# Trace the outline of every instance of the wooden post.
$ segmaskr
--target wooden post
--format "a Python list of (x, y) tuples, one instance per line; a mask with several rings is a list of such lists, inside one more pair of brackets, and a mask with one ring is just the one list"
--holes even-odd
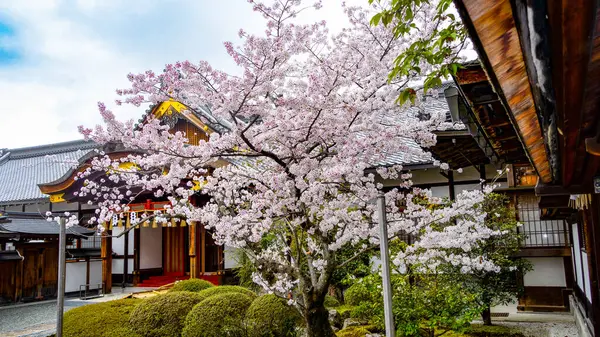
[(102, 272), (102, 281), (104, 284), (104, 290), (103, 288), (105, 294), (112, 292), (112, 231), (107, 229), (106, 235), (102, 236), (101, 245)]
[(140, 243), (141, 229), (138, 225), (134, 230), (134, 260), (133, 281), (133, 285), (136, 286), (140, 283)]
[(455, 200), (455, 188), (453, 171), (451, 170), (448, 171), (448, 176), (449, 192), (450, 200)]
[(120, 287), (125, 288), (127, 284), (128, 272), (129, 250), (129, 233), (131, 232), (126, 232), (124, 236), (124, 255), (122, 277), (122, 283)]
[[(43, 299), (42, 291), (44, 279), (44, 265), (45, 267), (44, 255), (45, 249), (41, 248), (39, 252), (38, 257), (36, 272), (37, 273), (36, 277), (36, 281), (37, 293), (36, 299)], [(60, 245), (59, 248), (60, 250)]]
[(205, 238), (206, 234), (206, 230), (203, 225), (202, 227), (201, 225), (201, 271), (202, 275), (204, 275), (206, 271), (205, 260), (206, 262), (206, 242)]
[(90, 257), (88, 256), (85, 257), (86, 265), (86, 292), (89, 292), (90, 276)]
[(188, 227), (189, 245), (190, 272), (190, 278), (197, 278), (198, 276), (197, 272), (198, 272), (197, 268), (196, 247), (197, 244), (196, 239), (196, 222), (190, 222)]
[(23, 285), (24, 277), (23, 279), (24, 271), (24, 261), (25, 257), (23, 248), (19, 249), (21, 250), (17, 250), (22, 257), (18, 267), (17, 266), (18, 271), (16, 280), (15, 281), (15, 296), (14, 301), (16, 302), (20, 301), (21, 297), (22, 297)]

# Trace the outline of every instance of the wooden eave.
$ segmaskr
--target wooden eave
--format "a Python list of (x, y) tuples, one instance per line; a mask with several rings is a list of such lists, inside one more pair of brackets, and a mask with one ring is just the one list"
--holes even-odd
[(466, 64), (465, 66), (457, 72), (455, 79), (470, 107), (470, 111), (476, 122), (483, 131), (494, 151), (504, 162), (514, 164), (528, 163), (529, 161), (518, 135), (514, 128), (507, 110), (494, 90), (479, 62)]
[(544, 137), (537, 113), (519, 37), (510, 2), (509, 0), (455, 0), (456, 6), (468, 30), (492, 84), (502, 103), (509, 112), (509, 116), (517, 132), (518, 138), (542, 181), (548, 184), (554, 180)]
[(443, 132), (437, 133), (437, 144), (430, 149), (436, 159), (446, 163), (453, 169), (463, 168), (473, 166), (477, 166), (481, 164), (488, 164), (490, 160), (479, 146), (471, 134), (465, 131), (459, 132), (455, 131), (451, 132)]

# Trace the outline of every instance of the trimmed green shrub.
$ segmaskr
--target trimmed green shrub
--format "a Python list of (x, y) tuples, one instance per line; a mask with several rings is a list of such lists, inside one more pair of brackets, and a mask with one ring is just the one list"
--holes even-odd
[(190, 279), (182, 281), (176, 282), (170, 290), (171, 292), (178, 291), (182, 291), (199, 292), (208, 288), (215, 287), (212, 283), (205, 280), (199, 279)]
[(120, 337), (142, 337), (132, 330), (129, 324), (129, 315), (142, 300), (138, 299), (121, 299), (112, 301), (105, 302), (87, 305), (75, 308), (65, 313), (64, 318), (63, 336), (68, 337), (110, 337), (117, 336), (114, 332), (118, 329)]
[(256, 294), (250, 290), (241, 286), (237, 286), (223, 285), (224, 286), (219, 286), (205, 289), (197, 293), (202, 296), (202, 299), (206, 299), (212, 296), (227, 293), (240, 293), (244, 294), (248, 296), (253, 300), (256, 298)]
[(344, 292), (345, 303), (351, 305), (355, 306), (360, 304), (364, 302), (368, 302), (371, 301), (371, 296), (369, 290), (364, 284), (356, 282)]
[(297, 310), (293, 307), (288, 305), (286, 301), (272, 294), (268, 294), (256, 298), (246, 312), (246, 323), (248, 331), (248, 336), (253, 337), (283, 337), (296, 336), (296, 327), (301, 321), (301, 317)]
[(195, 305), (201, 302), (204, 298), (198, 293), (183, 291), (178, 292), (170, 292), (146, 299), (144, 302), (140, 303), (130, 315), (129, 321), (134, 331), (143, 336), (152, 337), (176, 337), (180, 336), (187, 315)]
[(339, 301), (334, 297), (329, 295), (326, 295), (324, 302), (324, 306), (328, 308), (330, 308), (337, 307), (341, 305)]
[(245, 294), (237, 292), (230, 292), (211, 296), (195, 306), (185, 319), (185, 325), (182, 333), (182, 337), (220, 337), (225, 336), (232, 337), (245, 336), (244, 317), (252, 302), (252, 298)]

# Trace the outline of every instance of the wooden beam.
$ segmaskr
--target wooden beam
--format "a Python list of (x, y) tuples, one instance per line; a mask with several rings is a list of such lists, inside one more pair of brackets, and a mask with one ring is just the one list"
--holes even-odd
[(562, 185), (548, 185), (541, 183), (538, 180), (538, 184), (535, 187), (535, 191), (536, 195), (541, 196), (556, 196), (563, 195), (580, 194), (584, 194), (593, 193), (593, 186), (583, 186), (579, 185), (575, 186), (570, 186), (566, 187)]
[(106, 235), (102, 236), (101, 243), (102, 274), (102, 281), (104, 284), (104, 293), (107, 294), (112, 292), (112, 231), (107, 229)]
[(454, 2), (467, 28), (493, 86), (498, 93), (504, 105), (510, 112), (511, 121), (529, 158), (543, 182), (548, 183), (552, 182), (554, 178), (552, 173), (541, 127), (537, 115), (524, 60), (510, 2), (509, 0), (455, 0)]

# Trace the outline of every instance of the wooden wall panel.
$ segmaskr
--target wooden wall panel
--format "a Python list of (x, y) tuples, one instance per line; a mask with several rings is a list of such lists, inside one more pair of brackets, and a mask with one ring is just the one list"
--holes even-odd
[(0, 270), (3, 272), (0, 272), (0, 303), (5, 302), (14, 302), (17, 288), (17, 284), (18, 280), (17, 274), (20, 268), (20, 261), (8, 261), (4, 262), (0, 262)]
[(169, 227), (163, 228), (163, 238), (164, 242), (163, 259), (163, 265), (165, 276), (166, 274), (173, 275), (184, 275), (185, 271), (185, 258), (188, 257), (184, 248), (185, 246), (184, 240), (186, 239), (184, 233), (184, 227), (177, 227)]

